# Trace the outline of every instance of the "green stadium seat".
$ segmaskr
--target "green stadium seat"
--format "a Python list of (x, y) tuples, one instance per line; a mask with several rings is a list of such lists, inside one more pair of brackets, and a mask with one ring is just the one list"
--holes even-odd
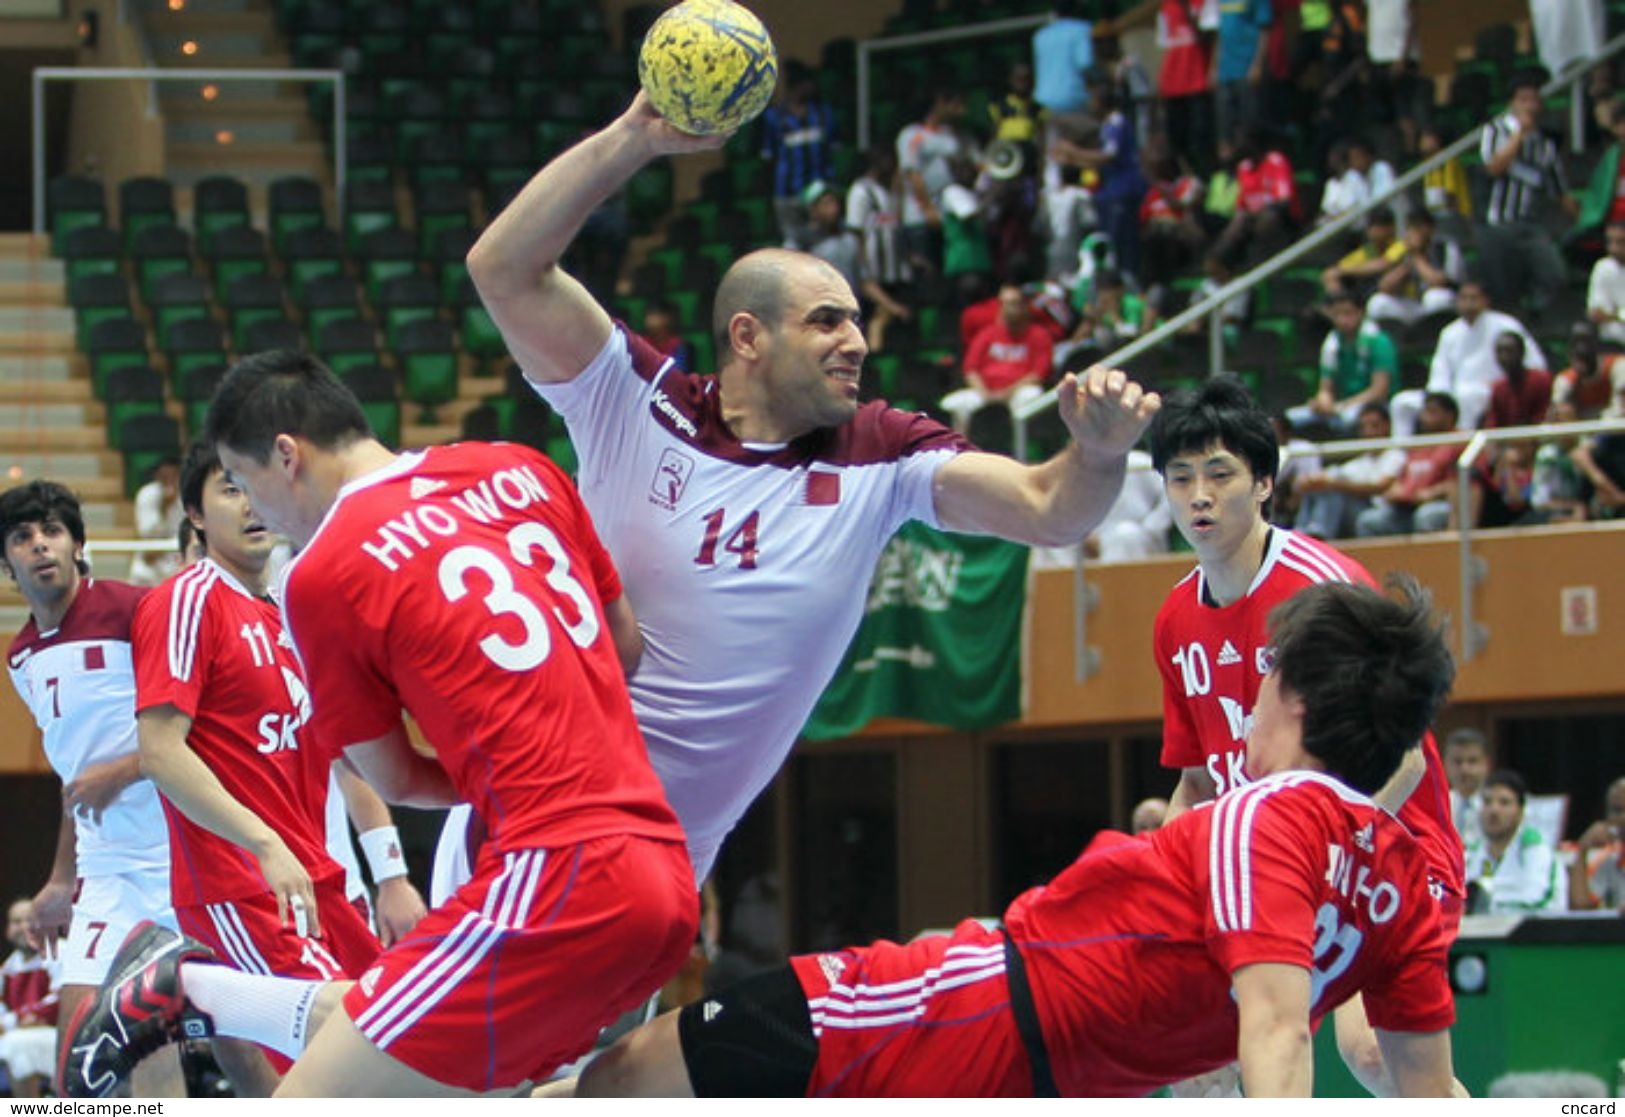
[(239, 180), (225, 175), (213, 175), (201, 179), (194, 185), (194, 228), (202, 255), (208, 256), (214, 237), (225, 229), (248, 227), (251, 223), (247, 187)]
[(231, 285), (224, 300), (234, 348), (241, 354), (254, 351), (248, 342), (248, 331), (258, 322), (283, 320), (286, 316), (286, 306), (283, 288), (279, 281), (268, 275), (242, 276)]
[(131, 250), (138, 290), (143, 301), (151, 302), (156, 281), (163, 276), (190, 273), (192, 266), (191, 238), (182, 230), (171, 224), (146, 226), (135, 235)]
[(170, 329), (168, 338), (162, 348), (168, 359), (171, 381), (177, 384), (197, 368), (228, 363), (227, 343), (222, 327), (211, 318), (194, 318), (176, 322)]
[(274, 180), (268, 188), (269, 228), (273, 244), (279, 253), (284, 253), (288, 235), (299, 229), (317, 229), (326, 227), (327, 221), (321, 188), (315, 180), (301, 176), (288, 176)]
[(165, 403), (164, 380), (160, 373), (147, 365), (131, 365), (112, 370), (105, 380), (104, 397), (109, 444), (114, 449), (121, 449), (125, 420), (140, 414), (163, 414)]
[(97, 226), (76, 228), (64, 234), (60, 251), (64, 264), (65, 275), (69, 282), (86, 275), (101, 274), (119, 274), (122, 268), (122, 242), (117, 232), (110, 228)]
[(174, 226), (177, 222), (172, 185), (165, 179), (148, 176), (137, 176), (123, 181), (119, 186), (120, 206), (120, 218), (126, 251), (133, 251), (137, 239), (143, 230), (156, 226)]
[(319, 337), (323, 329), (333, 323), (345, 321), (361, 321), (364, 317), (361, 305), (359, 286), (349, 275), (341, 273), (315, 278), (308, 283), (303, 292), (294, 299), (303, 314), (305, 328), (311, 337)]
[(97, 323), (90, 331), (84, 347), (91, 368), (93, 383), (98, 397), (103, 396), (108, 375), (117, 368), (149, 365), (148, 340), (146, 330), (133, 319), (112, 319)]
[(213, 278), (216, 299), (224, 300), (232, 283), (241, 278), (252, 276), (269, 276), (270, 269), (265, 236), (256, 229), (246, 225), (219, 229), (212, 237), (209, 245), (202, 253)]
[(398, 339), (392, 344), (401, 374), (401, 385), (404, 398), (424, 406), (424, 421), (435, 422), (433, 408), (457, 398), (459, 367), (455, 333), (449, 325), (434, 318), (405, 323), (398, 332)]
[(204, 429), (208, 408), (218, 384), (225, 374), (226, 365), (196, 367), (177, 382), (177, 394), (182, 402), (188, 433), (194, 439), (199, 438)]
[(389, 183), (378, 181), (356, 181), (352, 179), (346, 186), (343, 230), (346, 248), (352, 255), (358, 254), (364, 238), (377, 231), (399, 227), (394, 188)]
[(185, 273), (178, 273), (159, 277), (153, 282), (152, 295), (146, 302), (152, 312), (154, 329), (159, 349), (168, 351), (175, 328), (184, 321), (210, 318), (209, 289), (203, 278)]
[(180, 425), (174, 418), (166, 414), (139, 413), (123, 420), (118, 438), (124, 461), (124, 485), (126, 498), (133, 498), (137, 490), (150, 476), (154, 467), (167, 458), (178, 458), (181, 450)]
[(365, 236), (358, 257), (361, 262), (362, 279), (368, 298), (374, 302), (379, 299), (383, 282), (393, 278), (414, 275), (418, 272), (416, 238), (403, 228), (396, 227), (377, 230)]
[(128, 283), (122, 275), (97, 273), (81, 276), (70, 281), (68, 288), (69, 305), (75, 310), (77, 340), (80, 347), (84, 349), (92, 328), (102, 321), (133, 318)]
[(54, 253), (61, 256), (66, 235), (78, 229), (104, 227), (107, 222), (105, 190), (100, 181), (83, 177), (69, 175), (52, 179), (47, 186), (47, 206), (48, 224)]
[(350, 369), (379, 364), (379, 357), (375, 329), (367, 322), (356, 320), (330, 322), (316, 332), (316, 352), (333, 372), (341, 374)]
[(401, 443), (401, 406), (396, 378), (392, 373), (374, 363), (361, 363), (334, 370), (339, 377), (356, 396), (375, 436), (385, 445), (397, 449)]
[(343, 242), (337, 233), (325, 227), (297, 229), (289, 233), (285, 248), (282, 253), (286, 279), (296, 302), (302, 300), (305, 291), (312, 282), (321, 278), (345, 274)]
[(418, 274), (410, 274), (387, 279), (380, 284), (378, 294), (372, 303), (383, 328), (387, 343), (392, 347), (398, 346), (402, 329), (413, 322), (437, 319), (439, 310), (439, 292), (434, 282)]

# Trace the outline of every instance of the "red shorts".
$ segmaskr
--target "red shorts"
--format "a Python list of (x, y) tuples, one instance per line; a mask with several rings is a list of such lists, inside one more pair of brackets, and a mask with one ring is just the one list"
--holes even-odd
[(698, 899), (685, 844), (618, 835), (555, 848), (499, 852), (489, 843), (480, 850), (472, 879), (381, 956), (344, 998), (345, 1011), (368, 1041), (409, 1067), (440, 1082), (472, 1091), (488, 1091), (538, 1080), (589, 1050), (603, 1027), (648, 998), (682, 965), (698, 931)]
[(302, 936), (279, 920), (275, 896), (269, 892), (247, 898), (200, 905), (180, 905), (175, 910), (181, 931), (211, 947), (222, 962), (244, 972), (323, 981), (357, 977), (378, 955), (382, 947), (370, 927), (345, 896), (342, 876), (332, 881), (314, 885), (321, 930), (320, 938)]
[(808, 1087), (809, 1096), (877, 1097), (930, 1097), (934, 1096), (1029, 1097), (1033, 1094), (1032, 1069), (1011, 1012), (1002, 934), (967, 920), (949, 936), (933, 936), (902, 945), (885, 942), (839, 952), (791, 958), (792, 967), (807, 996), (809, 1015), (820, 1050)]

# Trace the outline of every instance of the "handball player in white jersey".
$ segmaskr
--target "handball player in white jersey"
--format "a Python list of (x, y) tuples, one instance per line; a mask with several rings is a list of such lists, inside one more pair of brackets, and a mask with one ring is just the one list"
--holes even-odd
[(1042, 466), (978, 451), (930, 417), (857, 400), (866, 346), (854, 292), (835, 269), (811, 255), (776, 249), (750, 253), (730, 267), (716, 291), (712, 323), (721, 365), (714, 377), (686, 374), (613, 319), (558, 263), (590, 213), (656, 158), (718, 147), (726, 137), (691, 137), (664, 121), (641, 93), (622, 116), (542, 169), (486, 231), (467, 257), (473, 280), (526, 378), (565, 421), (581, 463), (579, 485), (643, 629), (645, 652), (628, 685), (652, 761), (686, 833), (697, 879), (705, 879), (725, 836), (777, 772), (861, 620), (868, 578), (889, 538), (906, 521), (1042, 545), (1076, 544), (1105, 516), (1121, 486), (1127, 455), (1160, 402), (1120, 372), (1098, 368), (1060, 381), (1059, 406), (1074, 443)]
[[(51, 877), (36, 897), (30, 933), (40, 951), (58, 959), (61, 966), (60, 1020), (70, 1020), (79, 1002), (104, 981), (110, 961), (129, 930), (145, 919), (175, 927), (170, 900), (170, 849), (157, 789), (139, 774), (130, 632), (134, 611), (147, 589), (91, 576), (84, 555), (86, 536), (79, 502), (65, 486), (39, 479), (0, 494), (0, 534), (6, 566), (32, 614), (9, 648), (8, 664), (13, 684), (35, 718), (49, 763), (62, 780), (64, 807)], [(166, 1054), (149, 1071), (139, 1071), (135, 1087), (140, 1097), (183, 1094), (175, 1057)]]

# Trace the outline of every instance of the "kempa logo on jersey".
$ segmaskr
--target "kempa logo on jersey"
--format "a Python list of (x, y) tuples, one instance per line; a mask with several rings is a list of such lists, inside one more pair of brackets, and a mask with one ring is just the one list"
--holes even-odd
[(1226, 666), (1240, 663), (1242, 658), (1232, 643), (1227, 639), (1223, 644), (1217, 658), (1217, 665)]
[(409, 494), (412, 500), (418, 500), (441, 490), (447, 487), (447, 481), (421, 477), (414, 477), (411, 481), (409, 487)]
[(675, 449), (667, 448), (663, 452), (651, 483), (649, 498), (651, 502), (669, 511), (675, 511), (695, 468), (695, 460)]
[(652, 394), (652, 407), (661, 414), (680, 432), (691, 438), (697, 437), (698, 432), (692, 421), (682, 414), (663, 391), (655, 389)]

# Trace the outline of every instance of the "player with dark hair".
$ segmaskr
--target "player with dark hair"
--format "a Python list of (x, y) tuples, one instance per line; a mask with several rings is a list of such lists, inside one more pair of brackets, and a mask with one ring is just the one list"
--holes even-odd
[[(131, 645), (131, 619), (147, 589), (91, 576), (84, 554), (86, 535), (79, 501), (65, 486), (48, 480), (34, 480), (0, 493), (0, 533), (6, 566), (32, 614), (11, 645), (8, 663), (13, 684), (39, 726), (47, 759), (62, 781), (63, 811), (50, 879), (34, 898), (29, 934), (38, 950), (61, 961), (61, 1019), (67, 1020), (103, 980), (118, 942), (144, 919), (173, 924), (169, 877), (170, 854), (156, 788), (141, 776), (137, 749)], [(163, 1079), (140, 1076), (143, 1094), (181, 1093), (173, 1062), (167, 1059)]]
[[(281, 614), (269, 594), (270, 559), (278, 539), (252, 509), (244, 491), (227, 475), (212, 444), (197, 441), (189, 450), (181, 470), (178, 494), (206, 555), (157, 586), (137, 611), (133, 630), (141, 767), (161, 791), (172, 841), (171, 887), (180, 929), (242, 974), (275, 974), (315, 981), (358, 976), (379, 953), (379, 941), (345, 895), (343, 870), (325, 851), (325, 812), (329, 762), (312, 737), (309, 697), (301, 665), (284, 635)], [(264, 1097), (275, 1087), (275, 1075), (243, 1045), (221, 1044), (216, 1049), (240, 1093)], [(238, 974), (218, 967), (191, 991), (201, 1010), (245, 995)]]
[[(252, 996), (205, 1008), (215, 1030), (299, 1057), (278, 1091), (288, 1096), (455, 1096), (513, 1089), (588, 1051), (602, 1026), (651, 995), (682, 964), (696, 936), (699, 904), (682, 834), (648, 763), (626, 692), (618, 634), (634, 623), (609, 560), (568, 478), (551, 462), (523, 446), (469, 443), (396, 456), (374, 438), (356, 401), (327, 369), (307, 355), (278, 351), (247, 357), (228, 371), (211, 406), (206, 435), (264, 523), (303, 548), (285, 573), (283, 605), (288, 633), (306, 670), (317, 743), (329, 758), (341, 752), (388, 801), (428, 807), (471, 801), (487, 834), (470, 881), (385, 952), (358, 983), (252, 978)], [(91, 1093), (134, 1052), (174, 1037), (186, 998), (219, 978), (218, 968), (191, 958), (192, 946), (155, 937), (127, 944), (122, 968), (74, 1039), (76, 1083)], [(429, 748), (414, 750), (402, 720), (402, 708), (413, 716)]]
[[(1162, 763), (1181, 772), (1170, 802), (1170, 817), (1248, 782), (1246, 742), (1258, 695), (1266, 675), (1267, 619), (1271, 610), (1307, 587), (1327, 583), (1375, 584), (1362, 565), (1325, 544), (1270, 524), (1268, 517), (1279, 455), (1272, 424), (1237, 379), (1222, 377), (1170, 398), (1151, 426), (1150, 445), (1154, 466), (1162, 476), (1176, 524), (1197, 555), (1197, 567), (1176, 586), (1157, 615), (1153, 644), (1165, 696)], [(1462, 846), (1451, 821), (1448, 787), (1436, 747), (1425, 725), (1418, 733), (1421, 748), (1409, 754), (1395, 782), (1375, 795), (1415, 833), (1434, 876), (1448, 934), (1453, 935), (1465, 895)], [(1380, 1054), (1355, 1005), (1338, 1015), (1341, 1048), (1352, 1069), (1373, 1093), (1387, 1090)]]
[(1137, 1096), (1240, 1058), (1247, 1096), (1308, 1095), (1312, 1085), (1311, 1028), (1333, 1006), (1363, 990), (1397, 1086), (1407, 1096), (1447, 1096), (1453, 1087), (1448, 1027), (1455, 1015), (1445, 967), (1446, 946), (1425, 863), (1410, 832), (1368, 798), (1415, 748), (1448, 690), (1455, 670), (1425, 595), (1407, 580), (1395, 600), (1365, 586), (1331, 583), (1310, 587), (1276, 609), (1246, 762), (1256, 780), (1139, 838), (1107, 831), (1056, 879), (1015, 899), (997, 930), (971, 919), (947, 935), (792, 958), (789, 966), (742, 982), (630, 1033), (586, 1069), (577, 1087), (581, 1095), (818, 1096)]

